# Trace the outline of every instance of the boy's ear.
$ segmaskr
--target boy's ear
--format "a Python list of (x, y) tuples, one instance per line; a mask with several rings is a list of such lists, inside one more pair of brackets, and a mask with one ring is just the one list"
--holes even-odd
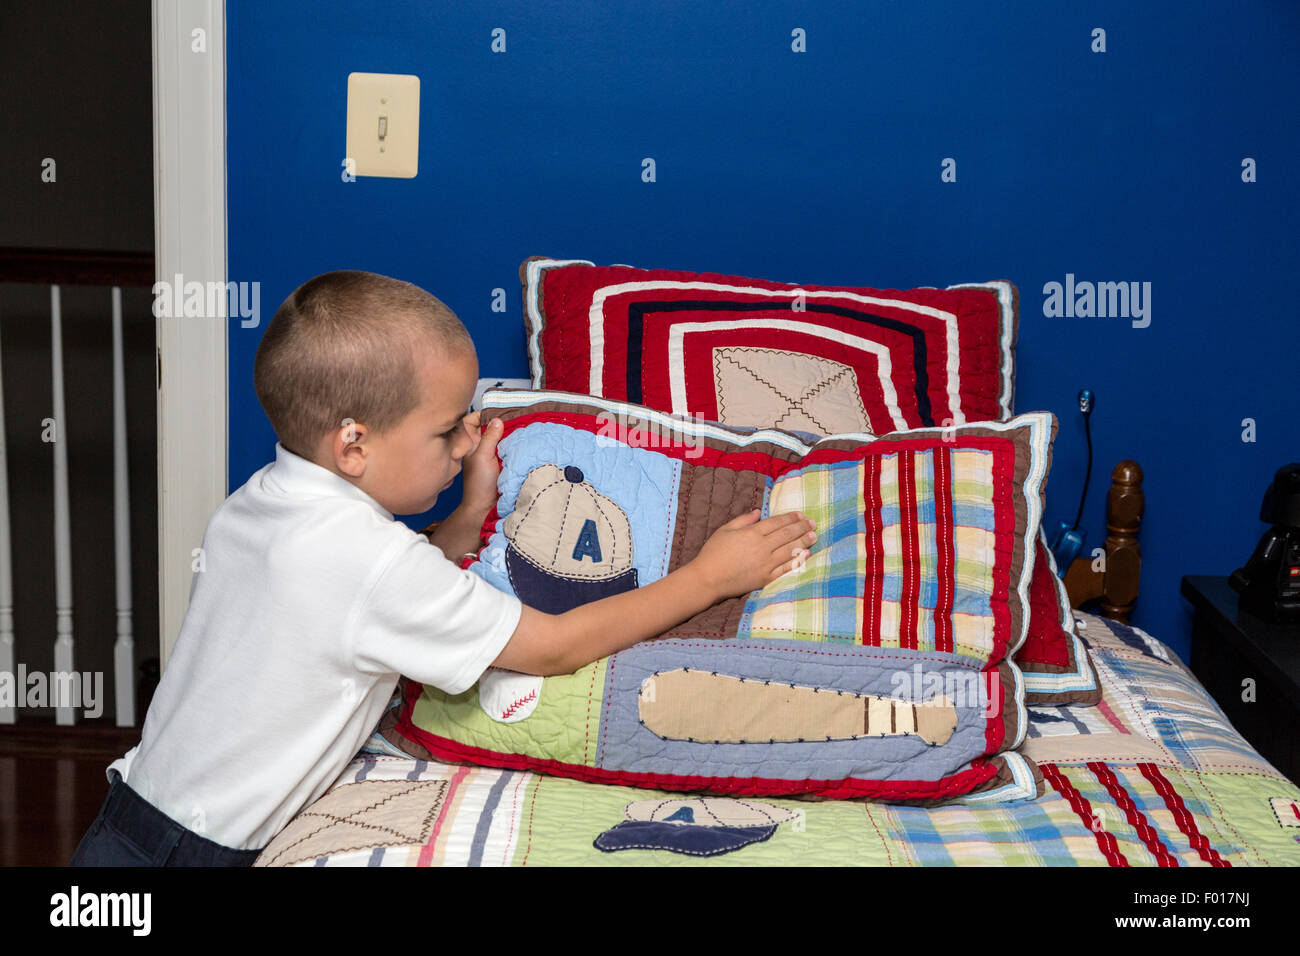
[(359, 478), (364, 474), (366, 463), (366, 448), (365, 443), (370, 431), (365, 426), (346, 418), (343, 424), (333, 434), (331, 444), (331, 455), (338, 469), (351, 477)]

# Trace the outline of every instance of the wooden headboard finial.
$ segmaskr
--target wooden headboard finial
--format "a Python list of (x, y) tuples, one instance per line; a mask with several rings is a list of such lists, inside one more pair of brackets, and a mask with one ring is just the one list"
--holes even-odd
[(1109, 533), (1105, 541), (1106, 569), (1100, 605), (1103, 614), (1126, 623), (1138, 598), (1141, 556), (1138, 534), (1145, 507), (1142, 470), (1136, 462), (1126, 459), (1117, 464), (1112, 473), (1112, 484), (1107, 497), (1107, 528)]
[(1108, 534), (1104, 543), (1104, 568), (1099, 571), (1093, 569), (1094, 559), (1090, 556), (1077, 558), (1066, 572), (1065, 583), (1073, 607), (1077, 607), (1090, 600), (1099, 599), (1101, 613), (1108, 617), (1127, 623), (1137, 600), (1140, 580), (1141, 555), (1138, 535), (1145, 506), (1142, 469), (1135, 461), (1125, 460), (1118, 463), (1112, 471), (1112, 483), (1107, 496), (1106, 523)]

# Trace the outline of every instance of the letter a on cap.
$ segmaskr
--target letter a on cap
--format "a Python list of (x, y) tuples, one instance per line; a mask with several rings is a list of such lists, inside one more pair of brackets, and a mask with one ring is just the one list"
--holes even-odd
[(595, 521), (591, 519), (586, 519), (582, 527), (572, 553), (572, 558), (576, 561), (581, 561), (583, 557), (590, 556), (596, 564), (602, 561), (600, 544)]

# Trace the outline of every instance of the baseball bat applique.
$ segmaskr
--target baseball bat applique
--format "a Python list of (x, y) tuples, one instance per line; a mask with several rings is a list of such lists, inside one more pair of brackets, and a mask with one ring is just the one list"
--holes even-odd
[(640, 722), (661, 738), (707, 743), (819, 742), (879, 737), (914, 735), (930, 745), (945, 744), (957, 728), (957, 710), (950, 699), (942, 695), (922, 704), (891, 698), (681, 668), (656, 673), (642, 683), (638, 698)]

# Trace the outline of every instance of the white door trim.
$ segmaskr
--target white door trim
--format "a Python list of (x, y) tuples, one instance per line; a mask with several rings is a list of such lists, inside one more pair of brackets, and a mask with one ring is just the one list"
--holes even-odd
[[(153, 76), (156, 281), (172, 284), (178, 275), (187, 283), (227, 282), (224, 0), (153, 0)], [(194, 550), (200, 547), (208, 519), (227, 495), (227, 341), (225, 316), (174, 317), (155, 318), (159, 368), (157, 413), (160, 636), (160, 661), (165, 668), (187, 608), (193, 577)]]

